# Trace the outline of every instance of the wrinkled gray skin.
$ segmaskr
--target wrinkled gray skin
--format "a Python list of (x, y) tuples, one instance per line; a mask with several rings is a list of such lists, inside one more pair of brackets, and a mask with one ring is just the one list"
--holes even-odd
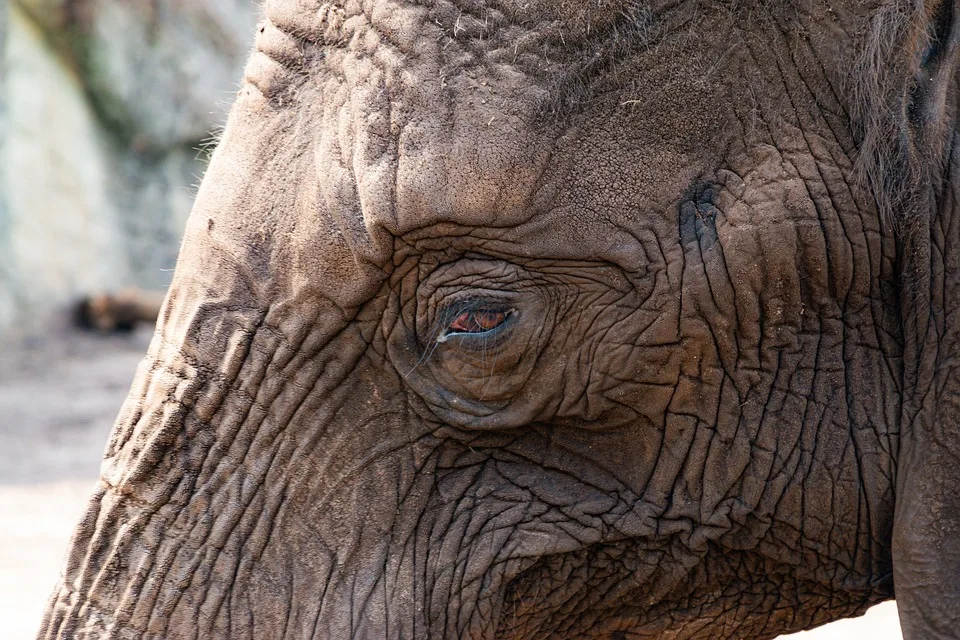
[(599, 639), (766, 638), (856, 614), (896, 593), (907, 639), (952, 638), (960, 634), (960, 218), (957, 202), (957, 35), (954, 4), (899, 0), (760, 2), (511, 0), (349, 1), (332, 8), (310, 0), (272, 0), (227, 129), (198, 197), (160, 327), (108, 445), (99, 487), (80, 526), (41, 634), (45, 638)]

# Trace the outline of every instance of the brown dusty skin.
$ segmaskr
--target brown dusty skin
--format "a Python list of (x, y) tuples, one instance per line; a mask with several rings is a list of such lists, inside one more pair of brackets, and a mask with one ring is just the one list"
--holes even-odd
[[(28, 640), (35, 637), (44, 605), (58, 573), (69, 538), (97, 476), (98, 459), (117, 410), (145, 348), (150, 332), (145, 330), (130, 338), (94, 338), (80, 334), (55, 335), (41, 346), (8, 348), (0, 361), (0, 415), (6, 416), (0, 424), (0, 620), (4, 621), (4, 640)], [(794, 640), (901, 640), (894, 607), (891, 602), (870, 610), (863, 618), (839, 622), (812, 632), (799, 633)]]
[(99, 481), (78, 528), (40, 633), (42, 638), (316, 638), (322, 640), (736, 640), (766, 640), (855, 615), (896, 595), (906, 640), (956, 638), (960, 624), (960, 138), (960, 11), (952, 0), (863, 0), (599, 2), (483, 0), (269, 0), (242, 88), (196, 201), (158, 330), (109, 438)]

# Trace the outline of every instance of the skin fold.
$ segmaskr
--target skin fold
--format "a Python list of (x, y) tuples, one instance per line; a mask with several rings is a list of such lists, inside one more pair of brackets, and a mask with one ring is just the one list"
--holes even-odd
[(953, 2), (799, 0), (794, 2), (492, 0), (368, 1), (269, 0), (242, 88), (197, 199), (159, 327), (107, 445), (101, 481), (76, 532), (61, 581), (45, 616), (40, 638), (673, 639), (770, 638), (862, 612), (896, 594), (906, 639), (960, 637), (960, 435), (957, 373), (960, 266), (955, 144), (957, 27)]

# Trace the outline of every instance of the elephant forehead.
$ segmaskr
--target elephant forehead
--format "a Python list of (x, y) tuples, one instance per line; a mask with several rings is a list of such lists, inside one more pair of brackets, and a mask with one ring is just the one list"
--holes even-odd
[[(676, 185), (677, 165), (661, 162), (665, 156), (680, 157), (681, 129), (699, 128), (696, 145), (704, 147), (703, 127), (718, 110), (716, 104), (703, 108), (711, 89), (685, 87), (676, 80), (717, 62), (706, 53), (716, 46), (700, 36), (691, 51), (688, 37), (676, 46), (651, 49), (645, 46), (652, 33), (682, 35), (684, 25), (663, 13), (656, 29), (650, 28), (656, 8), (644, 3), (603, 0), (587, 3), (553, 0), (462, 3), (440, 0), (429, 5), (412, 2), (322, 3), (311, 0), (269, 0), (267, 18), (280, 29), (323, 44), (323, 56), (313, 56), (308, 73), (321, 82), (323, 111), (317, 131), (317, 170), (325, 202), (332, 210), (357, 213), (340, 218), (354, 223), (347, 235), (359, 237), (378, 227), (397, 235), (441, 221), (480, 227), (515, 226), (548, 209), (571, 164), (583, 166), (593, 157), (592, 175), (597, 187), (618, 185), (639, 195), (651, 191), (674, 198), (686, 185)], [(543, 115), (564, 103), (576, 104), (577, 111), (590, 111), (588, 95), (573, 95), (606, 75), (617, 76), (603, 89), (614, 108), (627, 101), (632, 117), (617, 117), (619, 127), (589, 125), (589, 135), (574, 135), (570, 123)], [(633, 29), (600, 30), (613, 21), (632, 25)], [(635, 137), (634, 131), (648, 138), (633, 147), (623, 137)], [(647, 62), (628, 66), (639, 53)], [(660, 110), (668, 102), (679, 109)], [(587, 38), (576, 45), (578, 31)], [(643, 94), (654, 89), (654, 101)], [(577, 185), (581, 195), (592, 192)]]
[[(440, 222), (489, 229), (510, 229), (513, 239), (525, 241), (522, 230), (552, 227), (554, 236), (571, 224), (584, 233), (587, 220), (629, 238), (631, 223), (646, 225), (649, 218), (621, 214), (638, 211), (662, 213), (706, 167), (728, 114), (725, 84), (701, 82), (692, 90), (686, 79), (692, 70), (716, 65), (712, 40), (684, 38), (679, 31), (668, 35), (666, 45), (647, 49), (619, 62), (616, 77), (606, 84), (601, 76), (594, 94), (583, 96), (574, 118), (554, 117), (543, 109), (569, 86), (583, 86), (583, 78), (566, 78), (568, 67), (543, 73), (488, 53), (475, 63), (461, 62), (475, 54), (462, 43), (445, 39), (439, 26), (426, 24), (415, 56), (400, 55), (392, 46), (380, 46), (372, 56), (350, 44), (327, 51), (322, 76), (324, 111), (317, 132), (317, 174), (326, 203), (332, 211), (354, 210), (363, 223), (360, 233), (381, 227), (396, 237)], [(606, 246), (611, 238), (595, 225), (587, 236)], [(596, 246), (580, 245), (585, 255), (597, 255)], [(535, 243), (516, 247), (537, 253)]]
[[(300, 194), (315, 180), (317, 203), (335, 233), (309, 219), (327, 237), (343, 237), (342, 263), (361, 262), (381, 266), (391, 261), (395, 238), (448, 222), (457, 226), (439, 231), (452, 236), (473, 235), (489, 249), (491, 240), (508, 235), (513, 253), (558, 257), (558, 237), (571, 258), (600, 257), (609, 246), (629, 253), (638, 235), (656, 224), (658, 237), (676, 236), (676, 202), (694, 183), (715, 169), (730, 136), (739, 129), (734, 110), (751, 111), (756, 95), (765, 93), (762, 74), (750, 80), (729, 73), (758, 66), (742, 45), (730, 46), (736, 16), (721, 8), (703, 12), (694, 27), (672, 8), (657, 12), (654, 44), (628, 48), (623, 56), (603, 38), (638, 37), (639, 33), (610, 33), (588, 46), (569, 46), (533, 21), (525, 25), (524, 15), (572, 16), (585, 7), (571, 2), (493, 2), (489, 14), (441, 0), (427, 6), (411, 2), (321, 3), (310, 0), (269, 0), (267, 18), (284, 31), (323, 43), (322, 55), (304, 54), (305, 78), (295, 96), (278, 110), (285, 115), (297, 104), (300, 135), (310, 139), (311, 161), (301, 163)], [(552, 103), (571, 104), (575, 114), (545, 115)], [(302, 251), (311, 255), (329, 244), (310, 238)], [(621, 16), (615, 2), (587, 3)], [(757, 117), (755, 109), (738, 120), (748, 122)]]
[[(331, 28), (337, 29), (346, 18), (362, 14), (384, 18), (384, 12), (396, 12), (400, 8), (421, 9), (428, 5), (441, 16), (445, 9), (454, 10), (459, 18), (477, 17), (485, 21), (491, 18), (502, 17), (518, 23), (553, 23), (565, 32), (566, 37), (574, 39), (588, 35), (595, 30), (605, 28), (620, 18), (633, 12), (641, 4), (631, 0), (598, 0), (587, 2), (580, 0), (491, 0), (477, 2), (472, 0), (448, 0), (434, 3), (384, 0), (362, 3), (357, 0), (341, 0), (333, 3), (321, 0), (266, 0), (265, 15), (271, 22), (287, 31), (308, 37), (316, 41), (331, 39)], [(408, 28), (414, 26), (409, 14), (400, 23), (405, 22)], [(422, 15), (421, 10), (412, 13)]]

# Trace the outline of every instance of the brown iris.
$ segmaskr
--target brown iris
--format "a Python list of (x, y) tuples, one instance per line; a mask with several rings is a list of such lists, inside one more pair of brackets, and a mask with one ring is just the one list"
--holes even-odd
[(507, 312), (501, 311), (485, 310), (481, 309), (461, 312), (449, 326), (448, 331), (451, 333), (482, 333), (493, 330), (503, 324), (507, 317)]

